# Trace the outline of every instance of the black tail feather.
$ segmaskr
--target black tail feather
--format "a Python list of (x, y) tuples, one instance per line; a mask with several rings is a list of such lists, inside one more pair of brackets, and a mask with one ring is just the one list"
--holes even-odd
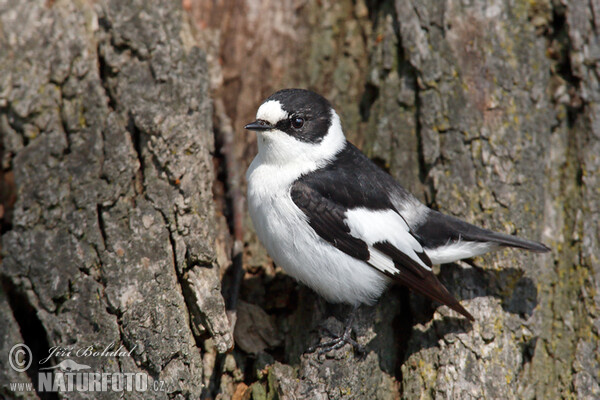
[(430, 210), (425, 220), (415, 228), (415, 233), (424, 248), (434, 248), (445, 245), (450, 242), (456, 241), (491, 242), (496, 243), (502, 246), (514, 247), (540, 253), (550, 251), (550, 248), (541, 243), (517, 237), (518, 236), (504, 234), (495, 232), (475, 226), (452, 216), (446, 215), (436, 211)]
[(551, 249), (542, 243), (521, 238), (514, 235), (509, 235), (481, 229), (482, 232), (478, 235), (471, 236), (468, 238), (464, 236), (465, 240), (480, 241), (488, 241), (497, 243), (502, 246), (513, 247), (527, 250), (538, 253), (542, 253), (550, 251)]
[(389, 276), (410, 289), (420, 294), (447, 306), (466, 317), (471, 321), (474, 321), (474, 318), (445, 287), (432, 272), (423, 270), (421, 274), (417, 275), (410, 271), (397, 264), (400, 273), (396, 274), (388, 274)]

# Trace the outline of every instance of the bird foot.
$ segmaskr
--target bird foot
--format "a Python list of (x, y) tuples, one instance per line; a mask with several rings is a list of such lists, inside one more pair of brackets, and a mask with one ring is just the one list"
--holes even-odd
[(345, 329), (341, 336), (334, 335), (328, 328), (323, 329), (333, 338), (332, 340), (317, 344), (308, 348), (306, 352), (309, 353), (313, 353), (319, 348), (318, 355), (322, 355), (342, 347), (347, 344), (351, 344), (356, 352), (361, 355), (365, 354), (364, 346), (360, 345), (357, 341), (352, 338), (352, 325), (357, 312), (358, 307), (356, 305), (352, 311), (349, 318), (346, 323)]
[(309, 353), (314, 353), (318, 348), (318, 355), (322, 355), (328, 353), (332, 351), (340, 348), (347, 344), (351, 344), (356, 352), (361, 355), (365, 353), (364, 347), (351, 337), (351, 329), (347, 329), (341, 336), (335, 337), (332, 340), (317, 344), (308, 348), (306, 352)]

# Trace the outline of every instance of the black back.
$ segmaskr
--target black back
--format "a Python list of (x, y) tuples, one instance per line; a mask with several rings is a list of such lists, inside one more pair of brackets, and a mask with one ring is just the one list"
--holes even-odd
[(299, 178), (297, 182), (306, 184), (316, 190), (323, 196), (348, 209), (362, 207), (374, 210), (395, 209), (389, 196), (389, 192), (404, 199), (410, 196), (407, 191), (398, 184), (391, 176), (381, 169), (352, 144), (347, 141), (345, 146), (337, 155), (335, 159), (322, 168)]

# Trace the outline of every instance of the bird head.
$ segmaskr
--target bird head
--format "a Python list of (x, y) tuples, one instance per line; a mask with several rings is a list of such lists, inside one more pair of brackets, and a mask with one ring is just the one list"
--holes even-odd
[(313, 162), (327, 161), (343, 148), (345, 141), (339, 117), (328, 101), (318, 94), (308, 90), (300, 89), (285, 89), (277, 92), (268, 97), (260, 106), (256, 115), (256, 121), (246, 125), (245, 129), (257, 131), (259, 154), (265, 162), (281, 164), (293, 163), (306, 161)]

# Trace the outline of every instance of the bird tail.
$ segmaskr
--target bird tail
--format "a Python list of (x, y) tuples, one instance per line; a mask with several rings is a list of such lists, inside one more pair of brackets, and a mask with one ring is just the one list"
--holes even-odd
[[(474, 318), (445, 287), (431, 271), (422, 271), (421, 276), (418, 276), (410, 271), (405, 271), (393, 276), (394, 279), (416, 292), (440, 303), (445, 305), (469, 319), (470, 321), (474, 321)], [(403, 269), (402, 265), (397, 266), (401, 272)]]
[(540, 253), (549, 251), (551, 249), (543, 244), (538, 242), (525, 239), (512, 235), (495, 232), (475, 226), (452, 216), (446, 215), (436, 211), (430, 210), (425, 220), (417, 226), (415, 232), (420, 241), (425, 248), (434, 249), (439, 247), (446, 246), (450, 243), (467, 242), (491, 243), (501, 246), (514, 247)]
[(478, 228), (481, 231), (476, 234), (472, 234), (468, 236), (464, 236), (464, 240), (477, 241), (487, 241), (495, 243), (501, 246), (512, 247), (523, 249), (538, 253), (542, 253), (550, 251), (550, 248), (542, 243), (526, 239), (524, 239), (514, 235), (509, 235)]

